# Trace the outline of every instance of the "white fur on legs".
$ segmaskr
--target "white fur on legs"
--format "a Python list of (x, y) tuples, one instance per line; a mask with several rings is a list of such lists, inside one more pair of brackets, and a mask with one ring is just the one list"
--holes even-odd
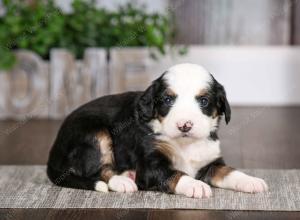
[(114, 175), (109, 181), (108, 183), (108, 187), (111, 191), (120, 192), (133, 192), (138, 190), (137, 186), (133, 180), (125, 176), (118, 175)]
[(233, 171), (223, 179), (223, 180), (216, 183), (216, 186), (221, 188), (232, 189), (238, 191), (250, 193), (256, 193), (266, 191), (268, 190), (268, 187), (264, 180), (259, 178), (253, 177), (245, 174), (239, 171)]
[(95, 190), (101, 192), (108, 192), (108, 186), (105, 182), (101, 181), (97, 181), (95, 185)]
[(175, 191), (176, 194), (180, 194), (184, 195), (188, 197), (201, 198), (207, 198), (211, 196), (212, 194), (212, 192), (210, 186), (203, 182), (199, 180), (197, 180), (189, 176), (182, 176), (179, 180), (176, 186)]

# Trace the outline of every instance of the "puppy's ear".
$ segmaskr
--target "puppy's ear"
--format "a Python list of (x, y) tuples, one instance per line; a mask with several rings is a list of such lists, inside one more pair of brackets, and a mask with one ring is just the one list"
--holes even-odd
[(137, 104), (137, 112), (139, 119), (145, 122), (149, 122), (152, 118), (153, 119), (156, 113), (155, 110), (155, 105), (157, 101), (159, 91), (162, 83), (162, 79), (163, 75), (161, 77), (152, 82), (151, 86), (149, 86), (141, 96)]
[(214, 79), (215, 87), (216, 85), (216, 90), (217, 104), (218, 112), (220, 115), (224, 114), (225, 116), (225, 121), (227, 125), (230, 121), (231, 117), (231, 109), (227, 99), (225, 90), (223, 86)]

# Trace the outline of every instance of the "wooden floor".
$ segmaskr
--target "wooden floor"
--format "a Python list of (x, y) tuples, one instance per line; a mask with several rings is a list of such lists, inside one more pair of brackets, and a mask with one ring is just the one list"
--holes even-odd
[[(232, 121), (228, 126), (222, 125), (220, 133), (221, 143), (223, 154), (227, 163), (234, 167), (243, 168), (293, 169), (294, 168), (300, 169), (300, 107), (234, 107), (232, 114)], [(144, 209), (130, 210), (106, 209), (69, 209), (65, 210), (49, 209), (0, 209), (0, 219), (44, 219), (65, 218), (80, 219), (89, 217), (89, 219), (188, 219), (252, 219), (300, 219), (300, 212), (225, 211), (193, 210), (150, 210)], [(45, 164), (47, 160), (48, 154), (58, 129), (62, 121), (38, 120), (32, 120), (18, 122), (14, 121), (4, 121), (0, 122), (0, 164)]]

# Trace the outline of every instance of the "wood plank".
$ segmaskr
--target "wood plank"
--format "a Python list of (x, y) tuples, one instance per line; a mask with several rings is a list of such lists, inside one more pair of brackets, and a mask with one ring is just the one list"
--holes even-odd
[(111, 50), (110, 62), (109, 65), (110, 87), (110, 94), (117, 93), (133, 90), (142, 90), (146, 89), (150, 82), (157, 76), (163, 72), (159, 71), (160, 67), (159, 63), (150, 58), (149, 54), (149, 50), (146, 48), (116, 48)]
[[(287, 169), (300, 168), (299, 157), (300, 159), (300, 137), (298, 133), (300, 129), (300, 107), (232, 107), (232, 119), (229, 125), (225, 126), (223, 121), (220, 131), (220, 136), (222, 153), (227, 163), (234, 167), (245, 168), (267, 168), (278, 169), (283, 168)], [(16, 121), (0, 121), (0, 164), (46, 164), (49, 151), (58, 131), (61, 121), (45, 120), (30, 120), (25, 123)]]
[(8, 88), (7, 89), (8, 83), (8, 73), (5, 71), (0, 71), (0, 119), (4, 119), (8, 117), (8, 113), (6, 109), (6, 100)]
[(75, 100), (75, 94), (77, 90), (76, 86), (77, 68), (75, 60), (73, 56), (67, 51), (63, 49), (53, 49), (50, 54), (50, 96), (51, 102), (49, 105), (50, 112), (49, 114), (50, 118), (59, 118), (63, 117), (76, 107), (78, 96)]
[(93, 99), (108, 94), (109, 87), (108, 74), (108, 69), (107, 65), (106, 52), (104, 49), (96, 48), (89, 48), (85, 50), (85, 51), (83, 67), (83, 71), (84, 77), (90, 77), (89, 85), (86, 86), (89, 88), (90, 96)]
[(0, 121), (0, 164), (17, 164), (21, 165), (46, 164), (47, 162), (50, 149), (56, 137), (59, 128), (62, 122), (57, 120), (40, 119), (38, 120), (32, 119), (25, 121), (24, 120), (18, 121), (14, 121), (10, 120)]
[(161, 220), (178, 220), (182, 219), (195, 220), (203, 219), (208, 220), (234, 220), (238, 219), (253, 220), (277, 220), (281, 219), (288, 220), (299, 220), (299, 212), (257, 211), (234, 211), (198, 210), (170, 210), (148, 209), (120, 209), (116, 208), (112, 209), (87, 209), (83, 208), (75, 209), (49, 209), (45, 208), (43, 209), (0, 209), (0, 215), (1, 219), (10, 219), (19, 220), (23, 219), (38, 220), (42, 219), (46, 220), (59, 219), (82, 219), (97, 220), (101, 219), (110, 220), (130, 220), (134, 219)]
[(89, 101), (94, 98), (107, 94), (107, 84), (106, 57), (106, 52), (102, 49), (90, 49), (86, 50), (83, 62), (78, 61), (76, 62), (72, 54), (63, 49), (55, 49), (51, 51), (50, 67), (50, 95), (51, 99), (50, 110), (50, 118), (62, 118), (79, 106)]
[[(300, 93), (299, 78), (300, 49), (296, 47), (214, 47), (192, 46), (186, 56), (180, 57), (164, 56), (158, 61), (152, 60), (149, 56), (149, 51), (145, 48), (125, 48), (112, 50), (110, 66), (110, 77), (111, 93), (122, 92), (130, 90), (143, 90), (149, 85), (151, 81), (171, 66), (177, 63), (188, 62), (196, 63), (205, 66), (226, 88), (230, 102), (236, 105), (300, 105), (300, 97), (296, 94)], [(106, 56), (104, 50), (93, 48), (86, 50), (84, 62), (76, 62), (72, 56), (66, 59), (56, 59), (65, 70), (52, 70), (50, 77), (48, 71), (49, 67), (47, 63), (39, 59), (27, 62), (38, 62), (37, 68), (42, 69), (30, 75), (24, 65), (25, 71), (15, 71), (11, 74), (0, 73), (0, 118), (16, 118), (29, 120), (23, 117), (48, 117), (47, 102), (52, 111), (57, 110), (59, 114), (51, 117), (61, 118), (68, 114), (71, 110), (88, 101), (108, 93), (108, 78), (106, 66)], [(54, 86), (59, 86), (61, 94), (57, 99), (54, 91), (60, 91)], [(269, 85), (264, 82), (273, 80)], [(52, 88), (48, 89), (49, 80)], [(50, 99), (47, 95), (47, 91), (51, 94)], [(32, 80), (27, 77), (31, 77), (38, 80)], [(33, 64), (27, 65), (35, 68)]]
[(291, 14), (290, 0), (228, 0), (174, 0), (170, 2), (170, 9), (174, 8), (175, 21), (178, 34), (176, 39), (176, 43), (191, 44), (219, 45), (228, 44), (240, 45), (244, 44), (249, 45), (285, 45), (289, 44), (290, 38), (290, 12)]
[[(298, 133), (300, 124), (300, 107), (273, 107), (267, 108), (249, 107), (233, 107), (233, 121), (227, 126), (221, 128), (221, 139), (222, 149), (229, 164), (239, 167), (248, 168), (270, 168), (274, 169), (281, 168), (300, 168), (299, 159), (300, 153)], [(237, 219), (299, 219), (299, 212), (230, 211), (200, 210), (158, 210), (138, 209), (134, 210), (114, 209), (0, 209), (0, 219), (66, 219), (70, 218), (81, 219), (85, 218), (92, 219), (175, 219), (226, 219), (230, 220)], [(0, 121), (0, 164), (45, 164), (47, 160), (49, 150), (60, 125), (61, 121), (45, 120), (32, 120), (18, 128), (9, 135), (3, 135), (3, 131), (9, 130), (14, 126), (16, 122), (10, 121)], [(243, 152), (241, 156), (239, 152)]]
[(39, 56), (32, 52), (20, 50), (16, 52), (17, 64), (12, 71), (1, 74), (1, 93), (0, 104), (2, 111), (1, 117), (15, 118), (25, 120), (36, 117), (46, 117), (48, 114), (48, 82), (49, 74), (47, 66)]
[(298, 0), (291, 0), (292, 18), (291, 16), (292, 27), (291, 34), (292, 32), (291, 40), (291, 44), (294, 45), (299, 45), (300, 43), (300, 1)]

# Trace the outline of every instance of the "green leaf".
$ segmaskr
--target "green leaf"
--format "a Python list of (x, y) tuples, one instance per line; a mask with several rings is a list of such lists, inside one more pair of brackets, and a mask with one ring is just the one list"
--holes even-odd
[[(22, 48), (34, 51), (44, 58), (49, 57), (50, 50), (54, 47), (59, 47), (66, 48), (74, 53), (77, 58), (82, 58), (84, 51), (87, 47), (102, 47), (109, 48), (117, 46), (145, 46), (157, 49), (161, 54), (165, 54), (165, 45), (171, 44), (170, 40), (174, 35), (173, 27), (170, 23), (169, 15), (156, 13), (148, 13), (144, 6), (129, 3), (120, 7), (115, 11), (109, 11), (105, 9), (96, 7), (95, 0), (72, 0), (72, 12), (67, 14), (63, 12), (54, 4), (54, 0), (43, 1), (37, 0), (30, 4), (26, 1), (12, 0), (2, 0), (7, 10), (4, 17), (0, 17), (0, 41), (2, 45), (6, 45), (10, 49), (15, 49)], [(0, 67), (7, 67), (14, 63), (15, 58), (10, 50), (2, 50), (0, 58)], [(178, 53), (183, 53), (181, 49)], [(153, 58), (158, 57), (153, 54)]]
[(4, 49), (0, 49), (1, 58), (0, 61), (0, 70), (8, 70), (12, 68), (16, 62), (16, 58), (14, 54), (10, 51)]

